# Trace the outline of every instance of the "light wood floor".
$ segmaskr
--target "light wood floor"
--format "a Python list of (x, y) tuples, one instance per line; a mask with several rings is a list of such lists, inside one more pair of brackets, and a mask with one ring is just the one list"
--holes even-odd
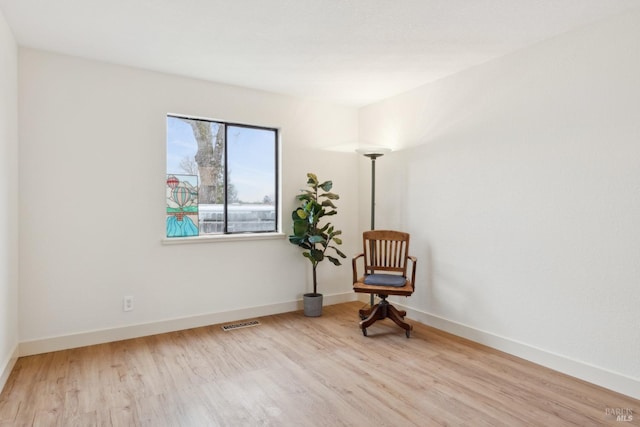
[[(489, 426), (640, 425), (640, 401), (601, 388), (414, 322), (413, 336), (407, 340), (403, 331), (387, 320), (369, 328), (369, 337), (364, 337), (357, 326), (359, 302), (326, 307), (322, 318), (306, 318), (298, 312), (260, 318), (262, 325), (225, 332), (219, 325), (112, 343), (20, 358), (0, 396), (0, 426), (238, 426), (426, 426), (445, 425)], [(619, 422), (613, 414), (617, 408), (634, 417), (631, 423)]]

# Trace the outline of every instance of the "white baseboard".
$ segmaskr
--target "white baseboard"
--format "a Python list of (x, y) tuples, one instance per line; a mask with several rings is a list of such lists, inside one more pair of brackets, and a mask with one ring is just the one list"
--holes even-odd
[(520, 342), (484, 331), (415, 309), (394, 301), (393, 304), (407, 311), (407, 317), (424, 324), (510, 354), (557, 371), (632, 397), (640, 400), (640, 380), (636, 379), (592, 365), (557, 354)]
[(19, 349), (17, 344), (12, 353), (4, 364), (4, 366), (0, 366), (1, 370), (0, 371), (0, 392), (3, 390), (17, 360), (19, 355)]
[[(101, 330), (97, 330), (24, 342), (19, 343), (19, 356), (25, 356), (116, 341), (205, 326), (300, 310), (304, 308), (301, 300), (287, 302), (207, 314), (166, 320), (162, 321)], [(355, 300), (355, 294), (351, 292), (344, 293), (324, 295), (323, 305), (331, 305)]]

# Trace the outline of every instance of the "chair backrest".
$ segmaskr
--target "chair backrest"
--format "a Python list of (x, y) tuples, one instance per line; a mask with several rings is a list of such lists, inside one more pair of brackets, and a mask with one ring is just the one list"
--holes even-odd
[(407, 262), (409, 251), (409, 234), (404, 232), (388, 230), (372, 230), (363, 232), (363, 246), (365, 257), (365, 270), (366, 274), (372, 274), (380, 271), (401, 273), (403, 277), (407, 277)]

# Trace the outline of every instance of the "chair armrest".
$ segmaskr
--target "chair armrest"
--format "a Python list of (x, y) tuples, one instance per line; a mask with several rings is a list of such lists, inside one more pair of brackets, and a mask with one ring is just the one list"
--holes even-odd
[(416, 270), (417, 258), (413, 256), (407, 256), (408, 259), (412, 261), (412, 272), (411, 281), (413, 289), (415, 290), (415, 280)]
[(358, 279), (357, 268), (357, 264), (356, 262), (358, 258), (364, 258), (364, 253), (361, 253), (352, 258), (352, 269), (353, 279), (353, 283), (356, 283)]

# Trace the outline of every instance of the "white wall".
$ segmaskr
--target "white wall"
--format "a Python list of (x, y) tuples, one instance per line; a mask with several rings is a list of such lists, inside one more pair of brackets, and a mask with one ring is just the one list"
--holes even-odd
[(17, 47), (12, 34), (5, 20), (4, 15), (0, 12), (0, 203), (0, 391), (2, 388), (17, 356), (18, 334), (18, 216), (17, 181), (18, 177), (17, 112), (18, 83), (17, 78)]
[[(324, 151), (321, 147), (357, 139), (357, 110), (224, 85), (210, 83), (22, 48), (19, 55), (20, 85), (20, 210), (21, 220), (20, 275), (20, 340), (24, 343), (88, 332), (224, 312), (252, 313), (243, 309), (264, 306), (272, 307), (262, 313), (288, 307), (310, 289), (310, 271), (307, 260), (286, 239), (175, 245), (163, 245), (164, 229), (165, 133), (167, 112), (281, 128), (282, 168), (283, 232), (290, 232), (290, 213), (295, 203), (294, 197), (306, 184), (306, 172), (316, 172), (321, 179), (333, 179), (335, 191), (342, 196), (339, 205), (341, 213), (332, 221), (345, 231), (345, 253), (354, 253), (357, 219), (357, 155)], [(326, 295), (339, 294), (351, 298), (351, 274), (349, 262), (338, 268), (326, 263), (319, 268), (320, 291)], [(135, 296), (135, 310), (122, 312), (122, 296)], [(48, 349), (25, 347), (25, 353)]]
[[(640, 109), (640, 13), (636, 12), (601, 22), (561, 36), (360, 110), (360, 140), (400, 149), (378, 160), (377, 228), (401, 228), (412, 233), (412, 251), (419, 259), (417, 291), (406, 303), (416, 316), (440, 326), (502, 348), (640, 398)], [(369, 219), (361, 213), (361, 228), (366, 228)], [(369, 176), (361, 173), (361, 184), (365, 186)], [(365, 201), (361, 201), (361, 212), (369, 212)]]

